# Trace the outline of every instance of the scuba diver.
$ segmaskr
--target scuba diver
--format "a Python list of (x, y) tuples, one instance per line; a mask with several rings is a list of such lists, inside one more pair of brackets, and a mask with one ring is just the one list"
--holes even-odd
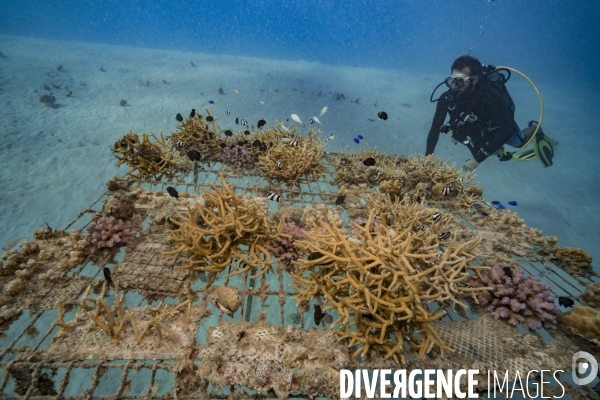
[[(426, 155), (433, 154), (441, 133), (451, 133), (454, 143), (460, 142), (468, 147), (473, 157), (467, 160), (461, 169), (471, 171), (491, 155), (497, 155), (502, 162), (514, 159), (520, 161), (528, 161), (538, 158), (544, 167), (552, 166), (554, 151), (553, 141), (544, 134), (536, 121), (530, 121), (529, 126), (522, 131), (514, 120), (515, 106), (504, 84), (511, 75), (508, 67), (498, 68), (482, 65), (478, 59), (468, 55), (464, 55), (457, 58), (451, 66), (451, 76), (437, 86), (431, 96), (431, 102), (438, 102), (427, 140)], [(533, 148), (519, 153), (505, 151), (504, 145), (522, 149), (533, 141)], [(444, 83), (450, 88), (437, 99), (433, 101), (433, 94)], [(444, 123), (447, 113), (450, 117), (448, 125)], [(500, 70), (508, 72), (508, 78), (503, 75)]]

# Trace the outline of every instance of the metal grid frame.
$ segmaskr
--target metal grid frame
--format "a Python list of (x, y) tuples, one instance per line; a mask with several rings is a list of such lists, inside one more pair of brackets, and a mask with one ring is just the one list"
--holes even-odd
[[(69, 362), (25, 360), (15, 361), (20, 349), (17, 345), (48, 309), (32, 316), (8, 344), (0, 352), (0, 394), (14, 396), (14, 380), (7, 371), (13, 368), (24, 368), (31, 372), (24, 398), (38, 399), (55, 398), (78, 398), (82, 397), (135, 399), (150, 398), (167, 394), (173, 382), (161, 380), (165, 372), (172, 377), (173, 359), (144, 360), (90, 361), (73, 361)], [(285, 309), (286, 302), (295, 302), (290, 298), (296, 293), (286, 290), (288, 284), (292, 282), (290, 277), (277, 267), (275, 275), (270, 274), (269, 289), (265, 291), (266, 301), (252, 294), (259, 284), (249, 276), (239, 287), (243, 306), (229, 319), (233, 322), (250, 321), (262, 311), (267, 312), (267, 322), (281, 326), (291, 324), (304, 329), (315, 327), (304, 314), (299, 314), (299, 320)], [(549, 285), (554, 296), (566, 296), (577, 297), (586, 289), (582, 283), (551, 263), (545, 262), (535, 257), (513, 257), (524, 270)], [(327, 171), (318, 182), (301, 183), (299, 188), (292, 188), (279, 192), (287, 205), (303, 208), (317, 202), (332, 201), (337, 195), (337, 187), (328, 183), (332, 181), (332, 171)], [(219, 186), (219, 164), (213, 164), (212, 168), (204, 171), (204, 179), (200, 179), (198, 172), (179, 182), (163, 182), (147, 180), (136, 181), (136, 185), (150, 191), (165, 190), (166, 186), (174, 186), (177, 190), (197, 194), (201, 192), (200, 187), (209, 188), (209, 183)], [(258, 190), (266, 187), (265, 182), (245, 176), (229, 176), (225, 177), (228, 185), (236, 187), (234, 192), (255, 194)], [(146, 381), (146, 390), (137, 394), (127, 394), (126, 388), (133, 383), (128, 381), (132, 370), (150, 369), (150, 375)], [(45, 371), (53, 371), (62, 378), (55, 382), (56, 395), (41, 395), (37, 394), (38, 381)], [(224, 318), (224, 314), (214, 307), (202, 293), (195, 305), (206, 305), (214, 312), (205, 325), (200, 321), (197, 336), (211, 326), (215, 326)], [(96, 393), (108, 369), (120, 370), (120, 374), (119, 385), (113, 393)], [(69, 384), (73, 371), (84, 371), (89, 378), (89, 386), (83, 387), (75, 394)], [(34, 349), (44, 346), (58, 331), (58, 327), (50, 327), (42, 334), (38, 335)], [(441, 320), (441, 324), (465, 323), (469, 321), (450, 310), (445, 318)], [(81, 217), (104, 197), (105, 193), (65, 229), (75, 225), (87, 226), (86, 222)], [(211, 398), (225, 398), (230, 393), (228, 388), (211, 392)], [(214, 284), (230, 284), (235, 286), (239, 278), (217, 278)], [(469, 352), (473, 350), (464, 349), (458, 344), (456, 349), (466, 357), (478, 356)], [(84, 264), (72, 275), (80, 275), (85, 268)], [(105, 265), (96, 267), (95, 279)], [(584, 283), (594, 283), (593, 279), (581, 278)], [(145, 302), (140, 299), (136, 306), (141, 307)], [(122, 261), (122, 254), (116, 258), (118, 262)], [(253, 392), (247, 391), (248, 397), (252, 396)], [(344, 219), (347, 223), (347, 215), (343, 212)], [(470, 318), (478, 316), (468, 313)], [(189, 398), (201, 397), (193, 395)], [(261, 304), (257, 307), (256, 300)]]

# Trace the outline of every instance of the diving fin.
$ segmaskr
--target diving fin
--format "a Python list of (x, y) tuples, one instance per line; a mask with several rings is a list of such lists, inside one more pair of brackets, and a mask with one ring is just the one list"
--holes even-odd
[(544, 167), (548, 167), (553, 165), (554, 149), (554, 143), (552, 139), (548, 136), (543, 133), (540, 129), (535, 136), (533, 145), (533, 149), (537, 157)]
[(534, 149), (529, 149), (518, 153), (513, 153), (512, 158), (513, 159), (517, 161), (530, 161), (536, 158), (536, 154)]

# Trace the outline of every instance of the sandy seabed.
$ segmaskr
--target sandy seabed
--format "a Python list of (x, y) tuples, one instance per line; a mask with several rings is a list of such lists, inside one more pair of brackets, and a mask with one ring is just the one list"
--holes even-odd
[[(187, 115), (192, 108), (203, 110), (210, 105), (222, 129), (236, 129), (235, 117), (244, 117), (251, 125), (264, 118), (270, 125), (296, 114), (306, 123), (326, 105), (329, 111), (319, 118), (324, 135), (336, 135), (327, 150), (357, 149), (367, 145), (389, 150), (389, 154), (422, 154), (435, 107), (429, 100), (431, 90), (444, 79), (445, 66), (437, 75), (411, 70), (382, 70), (221, 55), (215, 55), (5, 36), (0, 36), (0, 163), (0, 243), (7, 244), (15, 238), (30, 238), (34, 228), (49, 225), (57, 230), (63, 228), (105, 192), (105, 181), (116, 175), (124, 175), (126, 168), (117, 169), (109, 147), (131, 129), (134, 133), (163, 131), (165, 135), (175, 129), (177, 112)], [(544, 169), (538, 162), (500, 162), (496, 159), (486, 160), (477, 170), (477, 180), (483, 188), (485, 200), (518, 201), (517, 210), (528, 225), (541, 229), (544, 235), (558, 236), (560, 245), (584, 248), (596, 261), (600, 255), (598, 243), (600, 214), (599, 161), (600, 139), (598, 135), (600, 96), (584, 88), (565, 88), (548, 83), (537, 82), (545, 105), (544, 131), (558, 142), (554, 167)], [(517, 122), (524, 128), (530, 119), (539, 118), (539, 102), (532, 89), (517, 76), (508, 85), (517, 106)], [(465, 147), (453, 144), (449, 137), (441, 136), (436, 154), (460, 164), (471, 156)], [(39, 101), (45, 93), (56, 97), (55, 107), (50, 107)], [(385, 122), (376, 117), (378, 111), (386, 111), (391, 118)], [(365, 137), (359, 146), (351, 140), (359, 134)], [(600, 264), (596, 263), (594, 270), (600, 272)]]

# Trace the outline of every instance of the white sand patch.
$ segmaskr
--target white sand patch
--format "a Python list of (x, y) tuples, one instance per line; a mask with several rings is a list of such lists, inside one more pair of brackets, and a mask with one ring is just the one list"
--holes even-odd
[[(435, 106), (428, 100), (432, 90), (444, 77), (447, 67), (441, 65), (439, 75), (427, 75), (418, 71), (400, 71), (328, 66), (317, 63), (283, 61), (34, 39), (0, 35), (0, 49), (7, 58), (0, 58), (0, 121), (2, 139), (0, 143), (0, 227), (0, 243), (17, 236), (27, 236), (46, 222), (54, 228), (63, 228), (105, 191), (106, 181), (116, 174), (123, 174), (125, 169), (118, 170), (108, 146), (131, 129), (137, 133), (162, 130), (166, 134), (175, 127), (175, 113), (187, 114), (193, 108), (202, 110), (213, 100), (213, 109), (223, 129), (236, 129), (235, 117), (243, 117), (256, 126), (258, 119), (267, 118), (269, 126), (296, 114), (306, 123), (328, 105), (328, 111), (320, 119), (319, 127), (327, 135), (336, 134), (326, 150), (337, 151), (346, 147), (358, 149), (352, 138), (360, 134), (365, 137), (362, 143), (403, 154), (423, 153)], [(537, 161), (524, 163), (487, 160), (477, 170), (486, 200), (519, 201), (518, 211), (528, 224), (541, 229), (545, 235), (557, 235), (562, 246), (582, 247), (595, 258), (595, 270), (600, 272), (599, 223), (600, 207), (598, 182), (600, 138), (598, 134), (600, 97), (576, 88), (539, 84), (546, 106), (544, 129), (551, 137), (559, 141), (554, 167), (544, 169)], [(523, 128), (530, 119), (538, 119), (539, 106), (532, 90), (516, 76), (509, 87), (517, 104), (517, 120)], [(449, 136), (442, 136), (435, 152), (462, 164), (470, 155), (465, 147), (452, 144)], [(51, 108), (38, 101), (41, 94), (55, 95), (59, 107)], [(384, 122), (376, 117), (379, 111), (387, 111), (390, 120)], [(118, 105), (121, 99), (128, 100), (125, 107)], [(218, 94), (221, 86), (225, 94)]]

